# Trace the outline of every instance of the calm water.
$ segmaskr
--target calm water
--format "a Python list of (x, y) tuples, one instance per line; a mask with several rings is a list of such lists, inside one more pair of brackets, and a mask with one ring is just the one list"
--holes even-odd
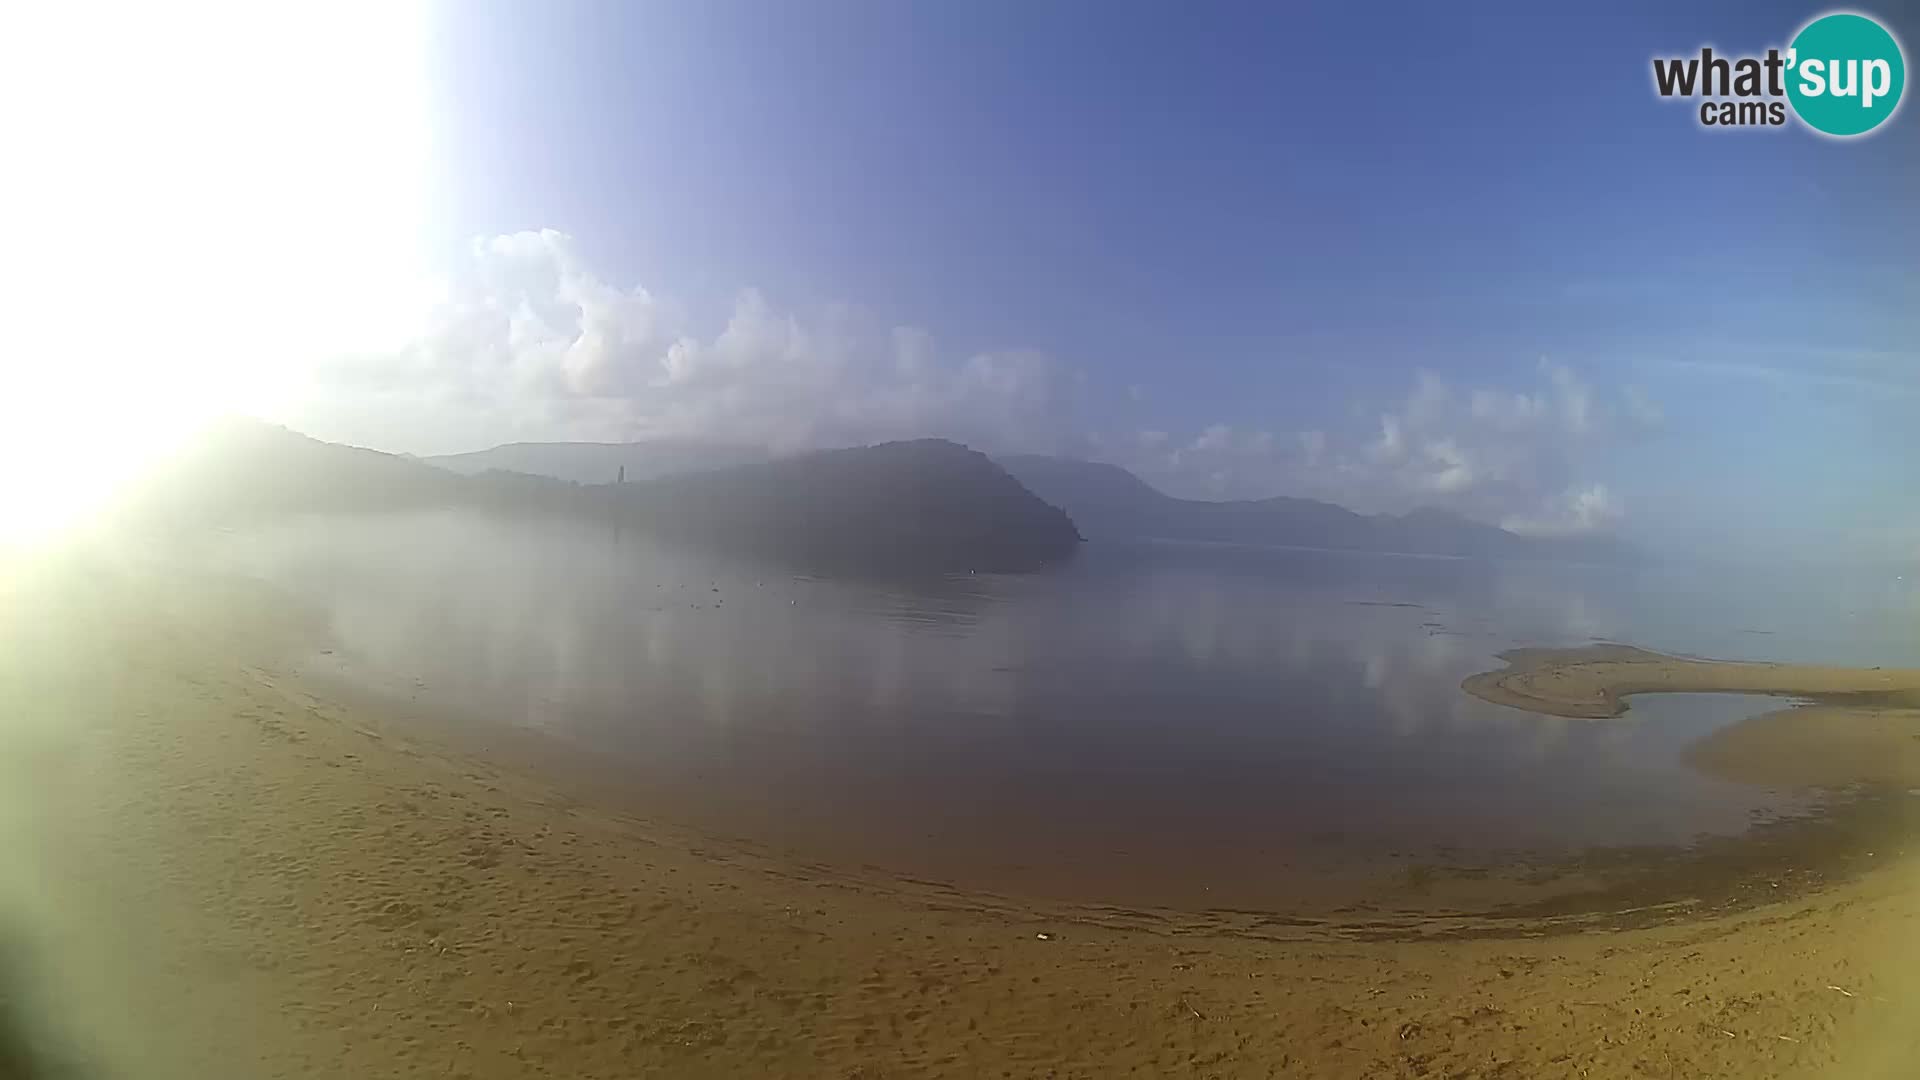
[(857, 583), (809, 578), (659, 549), (629, 534), (465, 515), (316, 520), (223, 538), (212, 558), (288, 588), (326, 614), (337, 644), (319, 663), (459, 723), (481, 741), (539, 742), (576, 777), (661, 816), (800, 853), (979, 886), (1144, 902), (1281, 903), (1307, 867), (1337, 868), (1348, 861), (1496, 851), (1559, 852), (1594, 844), (1669, 842), (1742, 831), (1756, 817), (1797, 807), (1789, 796), (1705, 779), (1678, 763), (1679, 751), (1706, 732), (1779, 703), (1728, 695), (1640, 698), (1628, 722), (1565, 722), (1470, 699), (1457, 684), (1508, 646), (1621, 640), (1654, 648), (1738, 658), (1915, 663), (1915, 594), (1905, 582), (1740, 580), (1681, 569), (1627, 571), (1314, 552), (1088, 545), (1072, 564), (1044, 574)]

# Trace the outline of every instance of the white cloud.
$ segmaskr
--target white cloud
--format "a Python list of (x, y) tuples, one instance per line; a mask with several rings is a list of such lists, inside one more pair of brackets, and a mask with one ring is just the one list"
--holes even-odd
[(1242, 498), (1295, 494), (1330, 499), (1368, 512), (1436, 505), (1537, 530), (1602, 528), (1620, 519), (1619, 502), (1580, 475), (1591, 450), (1659, 422), (1659, 406), (1635, 386), (1600, 395), (1567, 364), (1542, 359), (1532, 385), (1469, 387), (1420, 369), (1399, 401), (1356, 410), (1354, 427), (1289, 431), (1220, 422), (1186, 436), (1155, 427), (1128, 432), (1094, 430), (1079, 415), (1084, 378), (1051, 355), (1025, 348), (949, 356), (923, 328), (881, 324), (848, 307), (787, 311), (756, 290), (742, 291), (721, 324), (701, 327), (677, 304), (638, 285), (617, 286), (590, 265), (570, 237), (547, 229), (476, 241), (418, 335), (401, 348), (328, 362), (313, 373), (302, 407), (278, 418), (319, 436), (423, 453), (468, 449), (514, 440), (690, 438), (786, 450), (928, 436), (948, 436), (992, 452), (1099, 453), (1176, 494)]
[(1157, 445), (1144, 445), (1145, 457), (1125, 458), (1120, 462), (1148, 475), (1178, 476), (1209, 498), (1233, 498), (1249, 494), (1242, 485), (1249, 477), (1271, 467), (1280, 454), (1272, 431), (1239, 429), (1227, 424), (1214, 424), (1205, 428), (1189, 442), (1163, 453), (1155, 453)]
[(1216, 424), (1205, 429), (1192, 443), (1191, 449), (1202, 453), (1223, 451), (1231, 448), (1233, 441), (1233, 431), (1228, 425)]
[(1431, 371), (1417, 371), (1407, 394), (1364, 429), (1343, 434), (1316, 429), (1262, 440), (1224, 423), (1211, 425), (1172, 454), (1146, 453), (1119, 461), (1176, 495), (1246, 497), (1295, 494), (1332, 500), (1361, 510), (1399, 512), (1418, 506), (1444, 506), (1489, 521), (1511, 520), (1536, 529), (1574, 531), (1611, 527), (1623, 517), (1622, 505), (1605, 488), (1579, 482), (1590, 459), (1616, 441), (1655, 426), (1659, 406), (1641, 390), (1620, 391), (1621, 408), (1606, 408), (1601, 397), (1571, 366), (1544, 359), (1535, 368), (1538, 382), (1530, 386), (1460, 388)]
[(1424, 463), (1427, 467), (1416, 482), (1435, 493), (1448, 494), (1465, 491), (1473, 486), (1475, 476), (1471, 462), (1452, 438), (1429, 441), (1423, 448)]
[(1380, 431), (1378, 436), (1367, 448), (1367, 457), (1381, 465), (1394, 465), (1405, 459), (1406, 445), (1400, 417), (1393, 414), (1383, 414), (1380, 419)]
[(1534, 428), (1546, 418), (1549, 408), (1544, 396), (1524, 393), (1510, 393), (1480, 388), (1472, 393), (1470, 411), (1473, 418), (1506, 431), (1524, 431)]
[(1256, 458), (1266, 458), (1274, 452), (1274, 435), (1269, 431), (1242, 431), (1225, 424), (1216, 424), (1205, 428), (1180, 454), (1191, 456), (1222, 455)]
[(1081, 380), (1064, 365), (1039, 351), (1016, 349), (944, 358), (930, 334), (916, 327), (874, 327), (846, 308), (801, 314), (779, 310), (759, 291), (743, 291), (717, 333), (702, 336), (679, 308), (640, 287), (615, 287), (586, 265), (571, 237), (548, 229), (479, 241), (422, 335), (398, 350), (335, 361), (316, 371), (304, 415), (288, 419), (319, 434), (420, 452), (466, 449), (517, 439), (621, 440), (680, 436), (788, 449), (940, 435), (996, 450), (1063, 451), (1077, 447), (1074, 417)]
[(1541, 536), (1566, 536), (1595, 532), (1611, 527), (1624, 517), (1625, 511), (1621, 502), (1605, 485), (1596, 484), (1581, 488), (1570, 488), (1552, 499), (1532, 513), (1511, 515), (1500, 522), (1502, 527), (1522, 535)]

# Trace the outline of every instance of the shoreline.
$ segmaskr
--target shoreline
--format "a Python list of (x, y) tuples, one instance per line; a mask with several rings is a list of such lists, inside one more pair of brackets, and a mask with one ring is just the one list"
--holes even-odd
[(1666, 655), (1616, 643), (1564, 649), (1520, 648), (1497, 654), (1507, 667), (1470, 676), (1460, 684), (1464, 691), (1489, 702), (1546, 715), (1578, 719), (1608, 719), (1626, 715), (1630, 695), (1646, 693), (1741, 693), (1797, 698), (1834, 705), (1920, 707), (1920, 669), (1852, 668), (1791, 663), (1718, 661)]
[(1084, 886), (1060, 893), (894, 865), (870, 851), (837, 852), (711, 824), (657, 799), (622, 794), (614, 776), (583, 769), (576, 746), (536, 731), (461, 731), (458, 717), (330, 671), (314, 676), (298, 664), (281, 669), (275, 679), (408, 745), (510, 785), (525, 802), (594, 816), (649, 843), (701, 851), (704, 858), (780, 876), (790, 875), (938, 910), (1019, 915), (1058, 923), (1296, 942), (1390, 941), (1547, 936), (1652, 925), (1741, 910), (1844, 881), (1872, 869), (1855, 856), (1891, 830), (1920, 824), (1909, 801), (1874, 792), (1832, 790), (1775, 816), (1754, 818), (1743, 832), (1701, 835), (1687, 842), (1626, 842), (1551, 849), (1420, 849), (1418, 854), (1357, 853), (1336, 862), (1299, 862), (1287, 871), (1297, 892), (1285, 903), (1186, 903), (1108, 894)]
[(17, 825), (43, 887), (1, 909), (27, 929), (49, 1015), (107, 1076), (562, 1076), (1307, 1074), (1623, 1075), (1659, 1066), (1677, 1075), (1863, 1075), (1920, 1059), (1900, 1004), (1915, 985), (1903, 959), (1920, 937), (1910, 902), (1920, 871), (1911, 855), (1882, 850), (1861, 874), (1728, 910), (1656, 912), (1651, 925), (1555, 934), (1553, 913), (1500, 921), (1499, 933), (1463, 933), (1440, 918), (1410, 941), (1391, 920), (1350, 919), (1340, 932), (1279, 913), (1163, 913), (1047, 905), (781, 860), (589, 805), (507, 763), (448, 749), (371, 710), (325, 699), (271, 657), (303, 631), (250, 591), (122, 573), (13, 596), (0, 618), (7, 699), (29, 703), (0, 794), (0, 826)]
[[(361, 715), (383, 717), (382, 729), (518, 780), (531, 800), (589, 810), (662, 841), (702, 850), (710, 856), (951, 911), (1021, 912), (1062, 922), (1291, 941), (1388, 941), (1554, 935), (1644, 926), (1745, 909), (1844, 881), (1872, 869), (1857, 856), (1901, 829), (1920, 825), (1910, 800), (1878, 791), (1812, 790), (1733, 832), (1697, 834), (1690, 839), (1602, 842), (1552, 847), (1426, 847), (1413, 843), (1328, 856), (1294, 852), (1282, 873), (1286, 899), (1246, 895), (1188, 899), (1132, 895), (1102, 879), (1050, 888), (945, 861), (930, 867), (902, 864), (858, 841), (840, 846), (755, 831), (752, 821), (722, 824), (669, 796), (622, 791), (619, 774), (581, 760), (578, 745), (535, 730), (462, 729), (462, 716), (443, 705), (426, 705), (396, 688), (381, 689), (326, 663), (318, 672), (296, 662), (282, 672), (308, 695)], [(1696, 772), (1725, 777), (1726, 772), (1688, 757)]]

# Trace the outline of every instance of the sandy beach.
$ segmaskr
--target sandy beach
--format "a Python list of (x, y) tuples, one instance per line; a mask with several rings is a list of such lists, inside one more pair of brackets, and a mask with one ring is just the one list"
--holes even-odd
[[(1469, 1077), (1912, 1076), (1920, 1035), (1911, 1025), (1920, 868), (1900, 819), (1876, 818), (1887, 839), (1815, 883), (1768, 882), (1779, 894), (1643, 918), (1380, 921), (1289, 920), (1284, 913), (1178, 913), (1044, 905), (785, 859), (616, 813), (513, 761), (430, 740), (399, 714), (328, 698), (285, 659), (317, 630), (254, 586), (75, 561), (10, 567), (0, 579), (0, 700), (8, 705), (0, 803), (0, 913), (8, 1014), (49, 1075), (172, 1077), (1104, 1076)], [(1817, 697), (1824, 704), (1738, 724), (1692, 750), (1699, 768), (1755, 783), (1915, 788), (1920, 725), (1898, 696), (1920, 686), (1920, 674), (1702, 663), (1635, 653), (1533, 655), (1466, 687), (1471, 693), (1557, 715), (1614, 717), (1635, 691), (1722, 689)]]

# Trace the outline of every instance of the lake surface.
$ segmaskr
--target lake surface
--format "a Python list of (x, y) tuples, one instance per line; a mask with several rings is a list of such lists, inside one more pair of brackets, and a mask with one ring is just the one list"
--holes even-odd
[(1689, 771), (1679, 754), (1702, 734), (1782, 703), (1733, 695), (1641, 697), (1623, 722), (1564, 721), (1487, 704), (1457, 689), (1506, 647), (1618, 640), (1656, 649), (1732, 658), (1913, 665), (1919, 652), (1912, 585), (1877, 577), (1804, 581), (1676, 568), (1620, 570), (1325, 552), (1088, 544), (1071, 564), (1032, 576), (967, 575), (906, 582), (826, 580), (660, 548), (628, 532), (453, 513), (307, 520), (223, 537), (206, 552), (213, 562), (281, 585), (324, 615), (335, 644), (312, 664), (457, 723), (475, 739), (523, 746), (531, 734), (567, 775), (662, 818), (822, 860), (998, 890), (1129, 903), (1281, 906), (1300, 897), (1304, 869), (1334, 880), (1351, 867), (1511, 853), (1550, 855), (1599, 845), (1670, 844), (1741, 832), (1756, 820), (1806, 810), (1805, 797), (1732, 785)]

